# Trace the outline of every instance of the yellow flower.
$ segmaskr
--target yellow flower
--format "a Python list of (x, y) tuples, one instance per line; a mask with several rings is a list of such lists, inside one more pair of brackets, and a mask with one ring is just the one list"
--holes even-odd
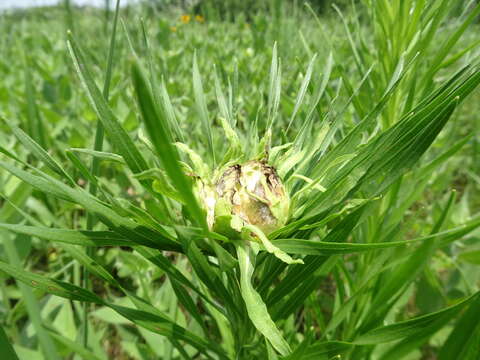
[(195, 18), (196, 21), (200, 23), (204, 23), (205, 22), (205, 18), (201, 15), (196, 15)]
[(180, 19), (183, 24), (187, 24), (189, 23), (191, 18), (190, 15), (185, 14), (181, 16)]
[(177, 27), (175, 26), (171, 26), (170, 29), (172, 32), (176, 32), (177, 31)]
[(57, 261), (58, 255), (56, 251), (53, 251), (48, 254), (48, 259), (49, 261), (54, 262), (56, 259)]

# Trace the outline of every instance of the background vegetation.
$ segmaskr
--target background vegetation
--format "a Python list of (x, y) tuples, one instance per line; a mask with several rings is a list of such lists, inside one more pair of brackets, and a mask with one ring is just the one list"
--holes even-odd
[[(66, 2), (58, 6), (0, 14), (0, 308), (0, 349), (14, 358), (9, 342), (20, 359), (335, 359), (479, 359), (480, 324), (478, 320), (480, 277), (480, 92), (474, 89), (478, 83), (479, 7), (474, 1), (439, 0), (312, 2), (308, 5), (295, 1), (204, 1), (148, 2), (120, 9), (118, 24), (113, 9), (79, 9)], [(187, 195), (154, 191), (149, 170), (161, 169), (166, 182), (177, 186), (175, 152), (162, 146), (172, 140), (187, 143), (210, 166), (228, 150), (220, 118), (227, 118), (245, 148), (255, 148), (270, 128), (273, 146), (293, 143), (282, 173), (293, 197), (310, 181), (319, 183), (300, 195), (287, 227), (269, 237), (279, 248), (306, 262), (302, 265), (287, 265), (262, 250), (256, 258), (255, 270), (242, 268), (232, 244), (201, 233)], [(280, 336), (265, 336), (249, 310), (265, 303)], [(262, 297), (253, 304), (246, 300), (243, 273), (251, 271), (249, 281)]]

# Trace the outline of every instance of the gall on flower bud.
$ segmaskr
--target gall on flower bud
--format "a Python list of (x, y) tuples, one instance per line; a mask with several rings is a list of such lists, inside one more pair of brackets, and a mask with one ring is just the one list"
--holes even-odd
[(216, 200), (212, 227), (214, 231), (229, 236), (237, 236), (245, 224), (254, 225), (267, 235), (285, 225), (288, 218), (290, 200), (284, 187), (274, 168), (261, 161), (250, 161), (241, 165), (237, 164), (227, 168), (219, 178), (214, 187)]

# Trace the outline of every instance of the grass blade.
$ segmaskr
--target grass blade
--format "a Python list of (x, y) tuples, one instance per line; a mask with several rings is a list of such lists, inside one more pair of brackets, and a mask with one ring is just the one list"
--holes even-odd
[(138, 102), (148, 133), (158, 155), (168, 175), (179, 191), (195, 223), (207, 229), (205, 216), (199, 206), (193, 194), (191, 183), (181, 169), (177, 152), (171, 143), (171, 137), (168, 131), (168, 124), (166, 119), (157, 112), (153, 98), (146, 81), (138, 64), (139, 63), (135, 63), (132, 68), (132, 75)]
[(4, 229), (18, 234), (22, 234), (37, 237), (44, 240), (68, 244), (94, 247), (109, 246), (132, 246), (132, 242), (113, 232), (107, 231), (88, 231), (74, 230), (50, 228), (15, 224), (0, 223), (0, 229)]
[(7, 335), (4, 330), (2, 326), (0, 324), (0, 350), (2, 354), (2, 357), (6, 360), (19, 360), (18, 357), (9, 341)]
[(41, 161), (49, 168), (56, 173), (65, 178), (73, 185), (75, 184), (73, 180), (57, 162), (36, 142), (22, 130), (15, 126), (10, 126), (11, 130), (21, 143), (36, 157)]
[[(10, 164), (0, 161), (0, 167), (2, 167), (27, 183), (47, 194), (50, 194), (64, 200), (76, 203), (82, 206), (88, 211), (93, 212), (103, 222), (113, 230), (136, 244), (143, 245), (155, 248), (175, 250), (181, 250), (180, 245), (175, 241), (166, 232), (162, 233), (144, 226), (139, 225), (130, 219), (120, 215), (93, 196), (84, 190), (77, 188), (73, 189), (59, 181), (43, 173), (41, 177), (33, 175)], [(164, 244), (167, 248), (162, 248)]]
[(136, 173), (149, 169), (146, 161), (127, 133), (121, 126), (94, 81), (91, 73), (88, 69), (86, 60), (79, 46), (71, 33), (69, 33), (68, 47), (76, 69), (90, 102), (109, 137), (113, 144), (118, 150), (131, 170)]
[(404, 338), (408, 336), (413, 336), (431, 326), (435, 326), (437, 321), (444, 321), (445, 318), (450, 319), (463, 308), (478, 298), (479, 293), (476, 293), (454, 305), (433, 313), (421, 316), (416, 318), (377, 328), (359, 336), (355, 339), (354, 343), (360, 345), (377, 344), (396, 340)]
[(195, 101), (198, 113), (202, 124), (203, 130), (207, 137), (208, 143), (208, 149), (211, 155), (214, 167), (216, 164), (216, 160), (213, 140), (211, 128), (204, 91), (201, 78), (198, 67), (197, 58), (195, 52), (193, 60), (193, 81)]
[(471, 303), (468, 309), (457, 322), (457, 323), (453, 330), (440, 350), (438, 360), (446, 360), (455, 358), (467, 360), (472, 360), (480, 358), (480, 323), (478, 320), (478, 311), (480, 307), (480, 297), (477, 297), (477, 299)]
[[(51, 338), (43, 327), (43, 321), (41, 317), (41, 307), (31, 289), (23, 284), (18, 284), (20, 291), (25, 302), (26, 309), (37, 335), (38, 341), (41, 349), (46, 358), (54, 360), (60, 360), (60, 356), (56, 347)], [(10, 197), (13, 204), (8, 204), (0, 209), (0, 221), (13, 221), (15, 209), (14, 206), (22, 206), (31, 192), (31, 188), (26, 184), (19, 184)], [(4, 263), (7, 267), (17, 266), (21, 266), (21, 260), (16, 246), (11, 238), (9, 233), (0, 229), (0, 237), (8, 260), (10, 264)]]

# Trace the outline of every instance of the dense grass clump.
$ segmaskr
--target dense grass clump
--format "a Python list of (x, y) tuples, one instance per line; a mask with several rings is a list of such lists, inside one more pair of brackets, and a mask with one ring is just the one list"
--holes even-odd
[(437, 0), (363, 0), (335, 4), (270, 1), (249, 7), (242, 2), (199, 1), (190, 7), (181, 1), (102, 10), (72, 7), (68, 4), (0, 15), (0, 125), (0, 348), (8, 359), (352, 359), (476, 359), (480, 358), (478, 310), (480, 303), (480, 187), (478, 25), (480, 6), (471, 1)]

